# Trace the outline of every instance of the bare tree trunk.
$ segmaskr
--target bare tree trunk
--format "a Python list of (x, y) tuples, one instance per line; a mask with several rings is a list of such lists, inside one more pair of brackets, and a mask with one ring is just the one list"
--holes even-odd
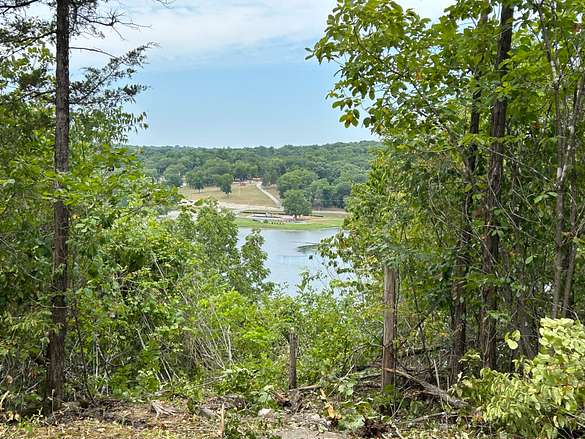
[[(568, 116), (561, 116), (565, 112), (557, 111), (557, 131), (558, 143), (557, 150), (558, 164), (556, 184), (557, 194), (555, 213), (556, 220), (555, 235), (555, 259), (553, 289), (552, 318), (566, 317), (569, 310), (572, 297), (573, 280), (576, 263), (576, 247), (573, 241), (578, 233), (577, 217), (578, 213), (577, 198), (576, 150), (578, 144), (577, 135), (577, 127), (582, 117), (583, 97), (585, 93), (585, 77), (581, 77), (573, 94), (572, 107), (572, 113), (567, 128), (564, 120)], [(567, 231), (566, 218), (567, 179), (570, 174), (571, 205), (568, 229)], [(561, 98), (557, 97), (555, 103), (560, 106)]]
[[(553, 276), (551, 317), (555, 318), (566, 315), (569, 301), (572, 296), (573, 277), (575, 268), (575, 247), (572, 241), (567, 240), (566, 219), (566, 206), (565, 202), (567, 193), (566, 183), (569, 172), (573, 175), (573, 169), (575, 165), (575, 152), (577, 145), (577, 127), (583, 118), (582, 111), (585, 89), (585, 77), (581, 71), (573, 93), (570, 97), (566, 95), (568, 89), (566, 82), (570, 75), (565, 75), (560, 61), (565, 55), (559, 55), (558, 41), (551, 40), (550, 28), (556, 26), (557, 16), (553, 18), (552, 25), (546, 22), (543, 3), (536, 8), (540, 18), (541, 33), (551, 73), (554, 101), (557, 148), (557, 172), (555, 184), (556, 193), (554, 242), (555, 246), (554, 275)], [(577, 232), (575, 225), (577, 214), (575, 200), (571, 203), (570, 235), (572, 240)], [(578, 59), (582, 60), (582, 51), (578, 50)], [(559, 37), (555, 33), (552, 37)]]
[(396, 299), (397, 277), (396, 269), (385, 266), (384, 269), (384, 324), (383, 345), (382, 368), (382, 389), (389, 385), (394, 383), (394, 375), (391, 371), (395, 369), (395, 343), (394, 345), (396, 322)]
[[(54, 328), (49, 334), (49, 342), (47, 356), (47, 376), (45, 400), (45, 412), (49, 414), (60, 408), (64, 398), (65, 341), (67, 317), (66, 293), (68, 286), (68, 251), (69, 217), (68, 208), (62, 200), (57, 200), (54, 205), (54, 233), (52, 299), (52, 317)], [(69, 67), (69, 0), (57, 0), (56, 61), (56, 124), (54, 158), (54, 167), (57, 174), (63, 174), (69, 171)], [(61, 189), (61, 185), (57, 182), (56, 189)]]
[[(500, 204), (501, 191), (504, 161), (504, 144), (500, 139), (504, 137), (506, 133), (507, 99), (498, 97), (492, 108), (492, 115), (490, 135), (495, 139), (490, 148), (490, 162), (488, 174), (488, 185), (485, 200), (485, 227), (483, 269), (485, 275), (494, 277), (497, 273), (497, 263), (499, 259), (499, 248), (498, 219), (495, 212)], [(496, 368), (496, 321), (488, 314), (497, 309), (497, 290), (491, 279), (482, 290), (482, 296), (483, 300), (481, 318), (480, 343), (484, 367)], [(500, 26), (501, 30), (496, 61), (496, 67), (501, 81), (508, 69), (504, 62), (508, 59), (511, 48), (513, 29), (513, 18), (514, 8), (503, 2), (501, 11)]]
[[(558, 184), (555, 208), (555, 213), (556, 221), (554, 238), (555, 246), (554, 276), (553, 283), (553, 290), (552, 309), (551, 316), (553, 319), (558, 317), (559, 311), (560, 297), (563, 284), (564, 273), (565, 271), (564, 266), (566, 258), (566, 248), (564, 235), (565, 219), (565, 183), (559, 180)], [(559, 146), (559, 149), (564, 149), (564, 146)], [(562, 150), (558, 155), (562, 156)], [(562, 168), (562, 163), (558, 165)]]
[(570, 187), (571, 192), (571, 208), (570, 219), (571, 231), (568, 244), (566, 269), (563, 302), (561, 317), (566, 318), (571, 310), (572, 306), (573, 296), (572, 291), (574, 274), (576, 266), (576, 258), (577, 248), (574, 241), (578, 233), (577, 214), (578, 216), (577, 195), (577, 175), (576, 166), (575, 151), (574, 149), (571, 157), (572, 163)]

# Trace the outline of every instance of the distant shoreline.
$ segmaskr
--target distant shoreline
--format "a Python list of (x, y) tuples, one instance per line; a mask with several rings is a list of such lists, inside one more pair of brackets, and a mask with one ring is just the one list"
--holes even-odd
[(340, 228), (343, 223), (343, 218), (335, 218), (327, 217), (314, 220), (310, 220), (313, 222), (285, 223), (265, 223), (242, 217), (236, 217), (236, 223), (240, 228), (263, 229), (295, 230), (318, 230)]

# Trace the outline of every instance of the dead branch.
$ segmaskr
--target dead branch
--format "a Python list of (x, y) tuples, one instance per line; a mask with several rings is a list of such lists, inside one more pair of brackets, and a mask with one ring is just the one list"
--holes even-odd
[(395, 374), (404, 378), (409, 381), (413, 382), (424, 389), (425, 393), (438, 398), (453, 407), (459, 409), (468, 406), (468, 405), (465, 401), (455, 398), (445, 391), (436, 386), (429, 383), (408, 373), (398, 369), (386, 369), (387, 372)]

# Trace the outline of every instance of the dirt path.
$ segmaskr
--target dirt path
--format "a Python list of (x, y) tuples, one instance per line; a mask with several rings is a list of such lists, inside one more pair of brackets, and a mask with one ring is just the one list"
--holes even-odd
[(282, 204), (280, 200), (270, 193), (263, 188), (262, 183), (263, 182), (259, 182), (255, 185), (260, 191), (274, 202), (276, 206), (280, 209), (282, 208)]

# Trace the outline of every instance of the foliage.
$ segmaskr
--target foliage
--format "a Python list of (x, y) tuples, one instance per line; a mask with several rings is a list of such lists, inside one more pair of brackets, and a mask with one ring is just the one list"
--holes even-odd
[(165, 183), (173, 187), (181, 187), (183, 183), (183, 179), (181, 175), (181, 167), (177, 165), (173, 166), (169, 166), (165, 171), (163, 175)]
[(186, 180), (188, 185), (200, 191), (205, 187), (204, 184), (204, 177), (201, 171), (190, 171), (190, 172), (186, 174)]
[(302, 289), (298, 297), (299, 315), (296, 319), (295, 329), (300, 333), (301, 353), (299, 360), (300, 377), (304, 382), (313, 383), (323, 379), (335, 380), (344, 375), (358, 365), (363, 366), (376, 359), (378, 354), (377, 345), (371, 342), (372, 333), (379, 324), (379, 306), (371, 306), (357, 295), (344, 294), (340, 297), (335, 297), (339, 290), (316, 291), (307, 287)]
[(313, 172), (302, 169), (297, 169), (284, 174), (278, 179), (277, 184), (278, 190), (281, 196), (284, 197), (289, 190), (304, 190), (310, 187), (311, 184), (317, 179), (317, 175)]
[(217, 185), (221, 190), (223, 192), (227, 195), (228, 195), (232, 192), (232, 188), (233, 178), (231, 174), (222, 174), (224, 175), (217, 176), (215, 179)]
[[(481, 345), (480, 359), (487, 360), (486, 339), (494, 347), (496, 368), (506, 370), (517, 355), (532, 357), (536, 354), (538, 321), (562, 308), (562, 315), (582, 316), (585, 297), (581, 287), (585, 278), (580, 242), (583, 192), (583, 112), (574, 110), (582, 107), (584, 77), (582, 16), (584, 3), (567, 0), (541, 3), (514, 1), (513, 46), (504, 70), (495, 63), (502, 25), (499, 14), (502, 2), (460, 0), (445, 10), (439, 19), (431, 21), (393, 1), (339, 1), (329, 17), (323, 37), (308, 54), (319, 61), (339, 63), (339, 75), (329, 95), (347, 127), (362, 123), (384, 139), (365, 183), (354, 186), (347, 203), (349, 216), (331, 252), (350, 262), (371, 302), (381, 302), (380, 288), (368, 291), (369, 285), (380, 285), (384, 266), (393, 265), (399, 274), (398, 323), (397, 333), (401, 343), (427, 353), (412, 360), (418, 367), (438, 365), (439, 370), (450, 371), (450, 382), (476, 371), (470, 362), (463, 364), (464, 352)], [(504, 153), (497, 207), (487, 205), (492, 194), (487, 183), (493, 180), (494, 145), (501, 143)], [(494, 102), (507, 102), (506, 135), (496, 142), (492, 128)], [(497, 251), (486, 250), (486, 238), (497, 237)], [(518, 340), (504, 337), (513, 328), (519, 328)], [(505, 341), (518, 343), (518, 351), (510, 353)], [(484, 330), (493, 321), (495, 337)], [(557, 176), (572, 175), (570, 183)], [(486, 291), (497, 291), (497, 297), (487, 296)]]
[[(18, 84), (31, 84), (20, 77), (35, 77), (40, 85), (50, 82), (48, 63), (52, 61), (50, 52), (42, 48), (29, 48), (21, 58), (2, 59), (0, 72), (4, 77), (0, 97), (0, 115), (5, 121), (0, 131), (3, 147), (0, 151), (0, 260), (3, 268), (0, 272), (0, 390), (5, 408), (22, 412), (37, 410), (42, 396), (48, 330), (51, 326), (48, 290), (52, 274), (51, 257), (52, 188), (58, 178), (66, 188), (58, 195), (65, 199), (71, 212), (71, 264), (67, 340), (67, 398), (83, 394), (88, 400), (98, 395), (135, 396), (155, 392), (167, 384), (193, 382), (188, 398), (199, 399), (197, 388), (202, 377), (238, 364), (259, 371), (258, 389), (282, 375), (283, 368), (279, 324), (272, 301), (267, 298), (274, 286), (267, 282), (261, 236), (255, 232), (239, 248), (234, 217), (213, 204), (199, 205), (196, 221), (192, 211), (183, 211), (176, 221), (164, 217), (167, 207), (176, 204), (177, 194), (158, 185), (145, 176), (133, 150), (121, 147), (127, 132), (142, 125), (142, 118), (124, 113), (121, 108), (101, 99), (72, 112), (71, 149), (71, 173), (63, 177), (52, 172), (52, 134), (51, 104), (45, 100), (45, 94), (30, 94)], [(181, 167), (169, 168), (166, 176), (183, 174)]]
[(290, 215), (297, 216), (309, 215), (312, 211), (311, 204), (307, 198), (304, 191), (297, 189), (290, 189), (284, 194), (283, 205), (285, 212)]
[[(482, 370), (480, 378), (464, 380), (459, 386), (459, 391), (470, 398), (478, 405), (482, 418), (500, 429), (527, 437), (544, 437), (553, 438), (581, 428), (583, 420), (582, 408), (585, 403), (585, 329), (581, 323), (568, 319), (545, 319), (541, 320), (540, 335), (540, 352), (532, 359), (517, 362), (518, 373), (503, 373), (487, 369)], [(513, 348), (518, 347), (512, 343)]]
[[(433, 22), (391, 0), (339, 0), (328, 19), (324, 36), (312, 49), (309, 57), (339, 63), (339, 75), (329, 95), (345, 126), (363, 124), (385, 140), (383, 146), (374, 142), (301, 147), (229, 149), (123, 147), (129, 131), (144, 126), (144, 116), (125, 113), (123, 104), (136, 96), (142, 86), (118, 84), (144, 62), (141, 49), (97, 69), (87, 69), (85, 78), (72, 85), (71, 173), (52, 172), (54, 126), (52, 54), (40, 44), (7, 39), (0, 65), (0, 393), (8, 410), (35, 412), (43, 395), (47, 335), (54, 327), (47, 310), (51, 309), (53, 202), (63, 199), (71, 214), (67, 349), (67, 397), (144, 397), (166, 389), (189, 399), (195, 409), (207, 386), (220, 393), (240, 393), (251, 405), (272, 405), (271, 392), (285, 387), (289, 330), (299, 334), (299, 382), (324, 385), (323, 408), (331, 420), (349, 428), (404, 403), (416, 414), (423, 403), (412, 402), (399, 391), (353, 400), (359, 378), (351, 373), (379, 362), (384, 330), (383, 311), (396, 313), (395, 339), (387, 344), (401, 367), (431, 374), (441, 385), (462, 379), (457, 391), (479, 407), (481, 418), (500, 430), (528, 437), (555, 437), (576, 432), (583, 421), (585, 330), (576, 320), (544, 318), (549, 315), (582, 317), (585, 309), (582, 226), (584, 222), (583, 159), (585, 83), (583, 1), (514, 2), (513, 47), (504, 66), (497, 62), (503, 24), (498, 15), (502, 1), (459, 0)], [(206, 201), (167, 216), (184, 182), (197, 189), (216, 184), (229, 195), (234, 179), (276, 184), (289, 214), (304, 215), (314, 207), (344, 207), (350, 212), (338, 236), (321, 246), (331, 269), (341, 276), (317, 291), (307, 275), (295, 297), (282, 296), (268, 278), (261, 236), (256, 230), (240, 241), (235, 216)], [(384, 271), (390, 266), (397, 275), (396, 303), (383, 305)], [(487, 359), (486, 340), (495, 348), (494, 369), (485, 369), (474, 379), (479, 361)], [(506, 104), (505, 136), (494, 136), (494, 116)], [(247, 435), (235, 422), (226, 426), (227, 435)], [(487, 239), (498, 242), (494, 249), (485, 245)]]

